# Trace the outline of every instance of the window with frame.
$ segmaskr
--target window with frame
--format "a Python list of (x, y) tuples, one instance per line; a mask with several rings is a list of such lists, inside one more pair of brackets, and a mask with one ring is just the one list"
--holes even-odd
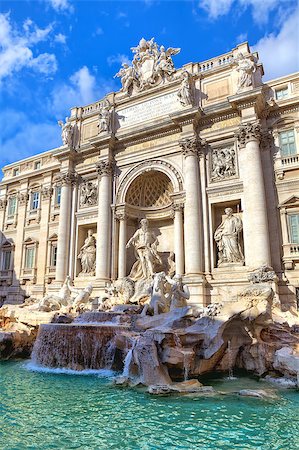
[(35, 254), (35, 247), (31, 246), (30, 247), (26, 247), (25, 254), (25, 269), (30, 269), (34, 268)]
[(299, 214), (293, 214), (289, 215), (289, 220), (290, 238), (290, 242), (293, 244), (299, 244)]
[(57, 243), (52, 243), (51, 247), (50, 262), (50, 266), (52, 267), (56, 267), (57, 261)]
[(41, 161), (36, 161), (34, 164), (34, 169), (37, 170), (41, 168)]
[(19, 173), (19, 168), (14, 168), (13, 171), (13, 176), (18, 176), (20, 172)]
[(276, 90), (276, 99), (278, 100), (282, 100), (288, 97), (289, 94), (288, 87), (286, 86), (282, 88)]
[(55, 192), (55, 205), (59, 206), (61, 202), (61, 186), (57, 186)]
[(5, 250), (3, 251), (2, 262), (2, 270), (10, 270), (11, 266), (11, 259), (12, 251), (10, 250)]
[(8, 201), (8, 212), (7, 210), (8, 217), (12, 217), (14, 216), (16, 212), (17, 198), (16, 196), (11, 196)]
[(280, 148), (281, 156), (287, 156), (296, 155), (297, 153), (295, 139), (295, 135), (294, 130), (288, 130), (279, 133), (279, 144)]
[(39, 208), (39, 204), (40, 194), (39, 192), (33, 192), (31, 195), (31, 210), (37, 210)]

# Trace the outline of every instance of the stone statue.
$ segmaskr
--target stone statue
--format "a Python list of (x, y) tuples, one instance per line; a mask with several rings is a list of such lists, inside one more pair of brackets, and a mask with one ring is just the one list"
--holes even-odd
[(155, 315), (169, 311), (169, 300), (165, 290), (166, 277), (164, 272), (160, 272), (153, 275), (153, 279), (148, 290), (150, 295), (150, 299), (149, 303), (146, 303), (142, 311), (142, 315), (145, 316), (149, 312)]
[(176, 271), (175, 256), (174, 252), (170, 252), (170, 253), (167, 259), (168, 269), (168, 276), (173, 277)]
[(48, 294), (42, 298), (38, 304), (38, 311), (48, 311), (59, 310), (63, 307), (68, 307), (71, 303), (71, 291), (69, 286), (70, 282), (70, 278), (68, 275), (65, 280), (63, 285), (57, 294), (52, 293)]
[(87, 181), (81, 186), (80, 197), (80, 205), (81, 207), (88, 206), (93, 206), (97, 204), (98, 196), (97, 186), (92, 182), (91, 181)]
[(75, 297), (72, 303), (71, 307), (71, 311), (74, 312), (78, 311), (83, 306), (81, 305), (86, 305), (90, 300), (90, 296), (92, 292), (93, 288), (93, 286), (90, 282), (84, 289), (78, 289), (71, 287), (73, 286), (68, 285), (71, 292), (71, 293), (75, 294)]
[(85, 240), (83, 245), (80, 250), (78, 257), (81, 261), (81, 264), (82, 270), (80, 274), (93, 276), (95, 275), (96, 251), (96, 240), (94, 236), (93, 235), (93, 230), (89, 229), (87, 234), (87, 238)]
[(128, 242), (125, 248), (129, 248), (132, 244), (134, 247), (137, 260), (133, 266), (131, 272), (129, 276), (134, 280), (145, 279), (151, 278), (154, 273), (154, 266), (157, 264), (162, 264), (161, 258), (158, 254), (157, 249), (158, 241), (154, 233), (148, 230), (148, 219), (142, 219), (140, 223), (141, 227), (139, 228)]
[(241, 219), (233, 214), (233, 210), (230, 208), (226, 208), (225, 211), (226, 216), (222, 222), (218, 227), (215, 232), (214, 237), (218, 247), (218, 266), (224, 263), (243, 263), (244, 259), (239, 240), (240, 233), (242, 229), (242, 223)]
[(177, 95), (180, 102), (183, 106), (188, 106), (192, 105), (192, 98), (190, 82), (190, 75), (187, 71), (183, 71), (182, 76), (182, 81), (179, 89)]
[(180, 53), (180, 48), (168, 48), (167, 51), (163, 45), (159, 49), (157, 44), (153, 38), (148, 41), (142, 38), (137, 47), (132, 47), (131, 49), (134, 54), (131, 67), (127, 63), (122, 63), (122, 67), (115, 77), (120, 77), (122, 85), (121, 91), (129, 95), (134, 90), (138, 92), (163, 82), (172, 80), (176, 71), (171, 56)]
[(239, 73), (238, 86), (238, 90), (248, 87), (253, 85), (253, 74), (256, 70), (256, 65), (254, 61), (248, 56), (249, 57), (245, 57), (241, 52), (236, 56), (236, 61), (238, 65), (236, 69)]
[(170, 311), (174, 309), (175, 308), (181, 308), (187, 306), (187, 301), (190, 297), (190, 293), (189, 289), (187, 285), (183, 284), (182, 279), (182, 275), (178, 274), (176, 274), (172, 279), (168, 276), (166, 274), (165, 278), (167, 282), (171, 285), (171, 291), (169, 300), (170, 302)]
[(235, 152), (234, 148), (225, 148), (221, 149), (214, 149), (212, 153), (212, 179), (219, 179), (228, 178), (236, 174), (235, 159)]
[(67, 145), (72, 148), (73, 144), (73, 128), (69, 118), (67, 117), (66, 116), (65, 123), (62, 122), (64, 121), (58, 121), (58, 123), (62, 130), (61, 135), (63, 144), (66, 145)]
[(129, 94), (133, 85), (134, 82), (137, 83), (137, 79), (136, 74), (134, 67), (130, 67), (127, 63), (123, 63), (121, 68), (120, 71), (113, 77), (120, 77), (122, 85), (121, 92), (124, 92), (125, 94)]
[(105, 99), (101, 104), (100, 108), (99, 117), (98, 130), (99, 134), (102, 132), (110, 132), (112, 123), (111, 125), (112, 110), (113, 108), (108, 99)]

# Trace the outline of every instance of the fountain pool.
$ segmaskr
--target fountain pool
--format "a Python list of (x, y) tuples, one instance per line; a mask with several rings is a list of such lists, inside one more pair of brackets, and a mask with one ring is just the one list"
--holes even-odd
[[(8, 361), (0, 363), (0, 450), (12, 450), (35, 449), (41, 450), (56, 449), (62, 450), (77, 449), (83, 450), (102, 449), (140, 449), (147, 450), (151, 449), (226, 450), (239, 449), (266, 450), (295, 449), (299, 448), (299, 422), (298, 415), (299, 399), (298, 390), (279, 390), (280, 399), (268, 401), (231, 395), (225, 395), (209, 398), (180, 396), (158, 397), (149, 395), (142, 390), (125, 389), (112, 384), (113, 373), (108, 371), (88, 371), (80, 375), (69, 372), (46, 369), (33, 372), (29, 362)], [(229, 381), (222, 379), (205, 379), (218, 390), (234, 391), (242, 388), (261, 389), (274, 386), (247, 377)]]

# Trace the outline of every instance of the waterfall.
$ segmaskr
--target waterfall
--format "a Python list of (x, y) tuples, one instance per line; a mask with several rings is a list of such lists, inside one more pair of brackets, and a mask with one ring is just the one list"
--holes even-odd
[(231, 340), (228, 340), (228, 345), (227, 349), (228, 357), (228, 375), (227, 379), (230, 380), (235, 380), (236, 378), (235, 376), (234, 378), (233, 369), (232, 353), (231, 344)]
[(32, 360), (39, 365), (54, 368), (65, 368), (75, 370), (96, 369), (108, 369), (121, 370), (121, 361), (115, 361), (116, 351), (116, 337), (126, 333), (127, 328), (121, 325), (93, 324), (77, 324), (44, 324), (40, 326), (39, 332), (32, 353)]

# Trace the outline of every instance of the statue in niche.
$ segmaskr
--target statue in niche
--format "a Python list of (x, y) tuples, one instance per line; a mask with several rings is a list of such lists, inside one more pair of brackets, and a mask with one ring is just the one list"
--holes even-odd
[(192, 105), (192, 98), (190, 82), (190, 75), (187, 71), (183, 71), (182, 76), (182, 81), (179, 89), (177, 95), (180, 102), (183, 106), (188, 106)]
[(214, 149), (212, 153), (212, 179), (221, 179), (230, 177), (236, 175), (235, 158), (235, 152), (234, 148), (225, 148), (221, 149)]
[(96, 240), (93, 234), (93, 230), (89, 229), (87, 234), (87, 238), (85, 240), (83, 245), (80, 250), (78, 257), (81, 261), (81, 265), (82, 269), (80, 275), (84, 275), (95, 276), (96, 250)]
[(98, 194), (97, 190), (97, 186), (92, 182), (91, 181), (87, 181), (81, 186), (80, 199), (80, 206), (93, 206), (97, 204)]
[(236, 69), (239, 73), (238, 86), (238, 90), (242, 89), (243, 88), (249, 87), (253, 85), (253, 74), (256, 70), (256, 65), (254, 61), (248, 56), (249, 57), (245, 57), (241, 52), (237, 55), (236, 59), (237, 65), (238, 65)]
[(112, 106), (107, 98), (101, 104), (99, 113), (99, 117), (98, 130), (99, 134), (103, 132), (110, 132), (111, 130), (111, 126)]
[(122, 86), (121, 91), (127, 94), (129, 94), (132, 86), (133, 88), (133, 83), (135, 82), (137, 83), (136, 71), (135, 71), (134, 67), (130, 67), (127, 63), (123, 63), (121, 68), (120, 71), (113, 77), (120, 77)]
[(133, 245), (135, 251), (135, 255), (137, 259), (133, 266), (129, 277), (136, 281), (142, 279), (150, 279), (153, 275), (155, 271), (155, 265), (162, 264), (162, 260), (158, 254), (157, 249), (158, 241), (154, 232), (149, 231), (148, 226), (148, 220), (143, 218), (140, 222), (141, 227), (135, 232), (131, 239), (127, 242), (126, 249)]
[(58, 123), (62, 130), (61, 135), (63, 144), (72, 147), (73, 143), (73, 128), (69, 118), (67, 117), (66, 116), (65, 123), (62, 121), (58, 121)]
[(170, 306), (170, 311), (176, 308), (181, 308), (187, 306), (187, 301), (190, 297), (190, 292), (188, 286), (182, 282), (182, 275), (178, 274), (177, 274), (172, 277), (171, 279), (170, 277), (166, 275), (165, 278), (167, 282), (171, 285), (171, 290), (169, 298)]
[(244, 258), (240, 244), (240, 234), (243, 227), (241, 219), (233, 214), (232, 208), (226, 208), (225, 211), (226, 216), (216, 230), (214, 236), (216, 242), (218, 247), (218, 267), (224, 263), (244, 263)]

